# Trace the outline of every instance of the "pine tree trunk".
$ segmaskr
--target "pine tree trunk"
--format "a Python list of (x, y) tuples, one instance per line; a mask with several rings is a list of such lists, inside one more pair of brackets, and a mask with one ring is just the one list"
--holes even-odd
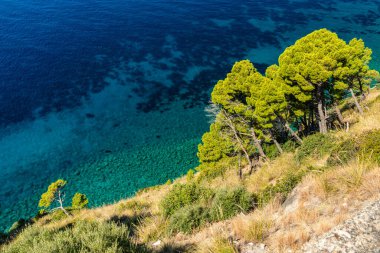
[(338, 118), (339, 123), (342, 125), (346, 124), (345, 123), (345, 121), (343, 117), (340, 109), (338, 105), (335, 103), (334, 108)]
[(260, 142), (257, 137), (254, 131), (254, 129), (252, 126), (251, 130), (251, 134), (255, 145), (258, 150), (260, 156), (266, 159), (267, 159), (267, 157), (264, 152), (260, 143)]
[(271, 138), (273, 141), (276, 147), (280, 153), (283, 153), (283, 151), (280, 144), (278, 142), (274, 136), (272, 132), (273, 131), (269, 131)]
[(249, 172), (250, 176), (254, 170), (256, 170), (257, 163), (254, 163), (254, 158), (252, 161), (252, 166)]
[(351, 89), (350, 88), (350, 92), (354, 100), (356, 106), (360, 114), (363, 114), (363, 110), (359, 103), (355, 94), (353, 90)]
[(323, 103), (321, 98), (318, 102), (318, 106), (317, 106), (319, 118), (319, 123), (320, 133), (325, 134), (327, 133), (327, 124), (325, 114), (323, 108)]
[(232, 121), (227, 114), (227, 113), (223, 112), (225, 113), (223, 113), (228, 122), (229, 123), (227, 123), (231, 130), (232, 130), (235, 137), (235, 138), (244, 154), (247, 161), (249, 165), (249, 169), (251, 170), (253, 165), (248, 153), (247, 149), (244, 146), (233, 123)]
[(241, 155), (239, 151), (238, 164), (239, 178), (242, 179), (243, 178), (241, 164)]
[(302, 139), (293, 131), (287, 122), (284, 123), (285, 127), (296, 140), (301, 144), (303, 143)]
[(283, 153), (283, 151), (281, 147), (281, 146), (276, 139), (273, 139), (273, 141), (277, 148), (280, 153)]
[(59, 209), (61, 209), (67, 216), (71, 216), (70, 215), (63, 206), (63, 198), (65, 197), (62, 197), (61, 191), (58, 191), (58, 197)]

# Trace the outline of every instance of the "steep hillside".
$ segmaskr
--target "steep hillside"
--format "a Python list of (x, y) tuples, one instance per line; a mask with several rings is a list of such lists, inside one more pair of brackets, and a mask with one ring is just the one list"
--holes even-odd
[(344, 110), (344, 116), (350, 123), (350, 129), (335, 130), (327, 135), (316, 134), (305, 137), (301, 146), (291, 143), (284, 148), (284, 153), (264, 162), (252, 174), (242, 161), (240, 166), (244, 167), (242, 179), (238, 174), (238, 159), (223, 159), (210, 171), (205, 170), (195, 173), (191, 170), (187, 175), (172, 182), (142, 190), (133, 197), (114, 204), (94, 209), (74, 210), (69, 218), (61, 212), (55, 212), (33, 220), (34, 224), (26, 226), (17, 222), (5, 240), (0, 252), (254, 252), (293, 252), (300, 251), (305, 243), (322, 235), (339, 224), (347, 220), (366, 203), (380, 199), (380, 90), (372, 89), (370, 95), (361, 103), (365, 109), (364, 115), (360, 115), (353, 109)]

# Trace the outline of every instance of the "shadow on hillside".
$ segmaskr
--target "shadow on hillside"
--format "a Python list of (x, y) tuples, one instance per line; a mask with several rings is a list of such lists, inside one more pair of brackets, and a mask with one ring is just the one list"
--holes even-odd
[[(114, 223), (118, 225), (127, 225), (129, 232), (129, 236), (135, 236), (137, 226), (146, 218), (152, 216), (148, 213), (140, 213), (142, 214), (128, 215), (117, 216), (113, 216), (107, 221)], [(157, 253), (178, 253), (187, 252), (191, 251), (195, 246), (191, 244), (182, 245), (168, 244), (164, 244), (161, 248), (153, 249), (143, 244), (137, 244), (136, 247), (136, 252)]]
[(129, 215), (116, 216), (116, 215), (111, 217), (108, 221), (108, 222), (112, 222), (118, 225), (126, 225), (128, 228), (131, 236), (135, 235), (136, 226), (140, 223), (146, 218), (150, 216), (150, 214), (144, 213), (140, 214), (137, 214), (129, 216)]
[(167, 245), (167, 244), (158, 250), (154, 250), (151, 252), (158, 253), (176, 253), (189, 252), (194, 249), (194, 245), (190, 244), (182, 245)]

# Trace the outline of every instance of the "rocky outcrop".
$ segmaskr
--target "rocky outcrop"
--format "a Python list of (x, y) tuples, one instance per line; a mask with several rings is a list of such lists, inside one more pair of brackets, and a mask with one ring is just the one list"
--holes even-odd
[(349, 253), (368, 253), (373, 252), (380, 253), (380, 199), (368, 205), (359, 212), (342, 224), (334, 228), (329, 232), (317, 238), (313, 239), (304, 245), (301, 252), (314, 253), (334, 252)]

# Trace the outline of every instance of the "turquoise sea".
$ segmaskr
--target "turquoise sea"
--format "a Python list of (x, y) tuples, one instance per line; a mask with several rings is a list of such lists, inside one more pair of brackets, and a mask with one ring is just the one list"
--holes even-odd
[(5, 229), (18, 219), (30, 217), (38, 211), (38, 199), (49, 184), (59, 178), (67, 179), (68, 200), (76, 190), (85, 193), (89, 198), (92, 207), (114, 202), (131, 195), (142, 188), (166, 182), (170, 178), (178, 177), (197, 165), (197, 146), (203, 133), (208, 130), (209, 124), (204, 111), (212, 86), (228, 72), (235, 61), (249, 58), (261, 72), (268, 66), (276, 62), (280, 53), (297, 39), (316, 29), (327, 27), (346, 40), (356, 37), (362, 38), (373, 51), (372, 67), (380, 69), (380, 0), (234, 0), (180, 0), (176, 1), (154, 0), (80, 0), (62, 1), (0, 0), (0, 231)]

